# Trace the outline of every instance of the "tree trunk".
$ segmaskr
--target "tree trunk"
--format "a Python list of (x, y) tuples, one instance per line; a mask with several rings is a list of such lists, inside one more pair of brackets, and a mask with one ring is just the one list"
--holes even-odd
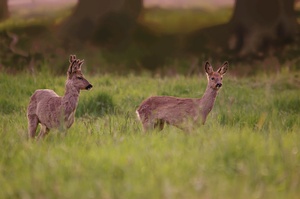
[(9, 16), (8, 4), (8, 0), (0, 0), (0, 21), (2, 21), (8, 18)]
[(142, 0), (79, 0), (77, 5), (73, 13), (70, 18), (66, 20), (62, 27), (62, 31), (64, 38), (76, 39), (82, 41), (88, 41), (92, 40), (98, 42), (111, 43), (115, 44), (124, 40), (129, 36), (132, 29), (135, 25), (142, 8)]
[(234, 12), (230, 24), (232, 33), (229, 42), (229, 48), (238, 52), (240, 56), (245, 56), (250, 54), (263, 55), (271, 50), (276, 46), (284, 44), (294, 39), (296, 35), (298, 24), (297, 26), (296, 15), (294, 9), (295, 0), (236, 0)]

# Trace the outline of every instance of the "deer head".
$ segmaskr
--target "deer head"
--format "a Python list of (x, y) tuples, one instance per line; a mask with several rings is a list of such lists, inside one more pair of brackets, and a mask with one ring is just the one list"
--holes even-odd
[(80, 60), (75, 58), (77, 57), (74, 55), (70, 55), (69, 63), (70, 62), (69, 68), (67, 74), (69, 83), (70, 82), (72, 82), (72, 85), (78, 89), (78, 90), (82, 90), (84, 89), (88, 90), (92, 88), (92, 86), (85, 78), (81, 71), (81, 66), (83, 65), (84, 61), (85, 60)]
[(215, 90), (219, 90), (222, 86), (222, 80), (223, 76), (226, 72), (228, 68), (229, 64), (226, 60), (221, 67), (215, 72), (209, 62), (206, 62), (205, 65), (205, 69), (208, 81), (208, 87), (209, 87)]

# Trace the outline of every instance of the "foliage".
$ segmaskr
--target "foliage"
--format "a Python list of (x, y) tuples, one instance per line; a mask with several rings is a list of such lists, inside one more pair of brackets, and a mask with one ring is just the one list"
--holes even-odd
[[(299, 88), (299, 74), (282, 73), (270, 75), (261, 75), (245, 78), (238, 78), (228, 75), (224, 79), (224, 85), (217, 98), (216, 104), (205, 125), (195, 129), (189, 134), (169, 126), (161, 132), (143, 133), (140, 124), (136, 119), (135, 110), (141, 101), (150, 95), (165, 94), (184, 97), (201, 97), (206, 85), (205, 76), (152, 78), (146, 74), (139, 76), (130, 75), (121, 77), (109, 75), (86, 76), (94, 86), (91, 91), (81, 91), (76, 121), (67, 133), (54, 130), (41, 142), (27, 140), (27, 131), (26, 108), (31, 94), (38, 88), (47, 88), (55, 90), (61, 96), (64, 92), (65, 76), (54, 77), (47, 71), (34, 74), (21, 73), (14, 76), (1, 73), (0, 78), (1, 95), (0, 100), (0, 146), (0, 181), (1, 187), (0, 198), (206, 198), (299, 198), (300, 172), (300, 147)], [(113, 112), (102, 111), (102, 107), (114, 109)], [(100, 101), (103, 105), (98, 107)]]
[(25, 9), (21, 7), (14, 8), (11, 12), (11, 16), (6, 20), (0, 23), (0, 31), (4, 31), (24, 28), (32, 26), (51, 26), (56, 25), (62, 21), (64, 19), (71, 14), (71, 7), (73, 6), (63, 6), (49, 5), (45, 6), (41, 5), (39, 7), (33, 8), (28, 7)]
[(205, 9), (207, 8), (199, 9), (165, 9), (153, 8), (151, 9), (147, 9), (143, 14), (140, 21), (145, 24), (154, 31), (159, 33), (172, 34), (184, 34), (192, 32), (200, 28), (204, 28), (229, 22), (232, 12), (232, 8), (227, 8)]
[[(142, 25), (138, 29), (133, 37), (125, 41), (125, 45), (113, 50), (110, 48), (96, 42), (85, 43), (80, 40), (74, 40), (70, 43), (60, 37), (59, 29), (63, 26), (62, 22), (72, 13), (72, 6), (66, 7), (39, 7), (34, 10), (20, 9), (13, 10), (10, 19), (0, 23), (0, 45), (1, 49), (0, 56), (0, 66), (11, 72), (17, 72), (27, 70), (39, 70), (46, 61), (48, 63), (55, 59), (51, 66), (51, 70), (59, 74), (64, 74), (65, 57), (72, 53), (79, 55), (84, 55), (85, 59), (89, 61), (90, 65), (94, 67), (92, 71), (126, 73), (129, 71), (139, 71), (143, 69), (148, 69), (154, 71), (158, 68), (167, 68), (174, 63), (168, 64), (168, 59), (174, 60), (174, 55), (180, 62), (185, 53), (178, 48), (183, 44), (177, 42), (177, 35), (186, 34), (196, 29), (218, 24), (222, 23), (229, 19), (232, 10), (228, 8), (213, 11), (208, 9), (182, 10), (145, 9), (139, 19), (138, 23)], [(188, 70), (191, 63), (180, 67), (179, 71)], [(18, 41), (13, 45), (13, 37)], [(206, 55), (205, 59), (210, 59)], [(147, 30), (150, 29), (151, 33)]]
[[(232, 8), (226, 8), (183, 9), (171, 10), (154, 8), (143, 10), (138, 22), (142, 25), (137, 30), (134, 36), (127, 41), (125, 41), (126, 45), (116, 49), (99, 45), (95, 42), (91, 42), (85, 43), (79, 40), (72, 40), (72, 44), (60, 39), (59, 29), (62, 25), (62, 23), (72, 12), (72, 5), (65, 7), (42, 7), (30, 12), (25, 9), (18, 9), (12, 12), (10, 19), (0, 23), (0, 68), (4, 68), (8, 72), (14, 73), (22, 71), (29, 71), (40, 70), (46, 62), (51, 64), (51, 71), (57, 74), (65, 74), (64, 68), (67, 63), (66, 57), (72, 54), (84, 57), (89, 68), (92, 72), (126, 74), (133, 71), (138, 73), (146, 69), (154, 73), (179, 73), (187, 74), (192, 68), (194, 58), (201, 60), (222, 60), (226, 59), (231, 62), (234, 61), (240, 72), (247, 74), (254, 74), (262, 69), (270, 71), (280, 68), (283, 62), (289, 67), (298, 70), (300, 65), (298, 57), (300, 44), (298, 40), (281, 49), (269, 59), (275, 59), (276, 62), (268, 63), (269, 58), (264, 59), (260, 57), (258, 61), (249, 56), (249, 59), (239, 59), (234, 52), (230, 52), (218, 47), (214, 47), (211, 49), (205, 44), (211, 35), (217, 38), (216, 43), (223, 43), (220, 41), (225, 41), (224, 46), (229, 45), (224, 32), (229, 28), (225, 25), (216, 30), (213, 26), (227, 22), (230, 18), (232, 13)], [(191, 32), (198, 29), (206, 30), (205, 34), (198, 38), (197, 42), (186, 43)], [(186, 49), (193, 49), (193, 46), (200, 50), (196, 53), (190, 54)], [(13, 43), (14, 39), (18, 39), (16, 43)], [(153, 32), (149, 35), (149, 29)]]

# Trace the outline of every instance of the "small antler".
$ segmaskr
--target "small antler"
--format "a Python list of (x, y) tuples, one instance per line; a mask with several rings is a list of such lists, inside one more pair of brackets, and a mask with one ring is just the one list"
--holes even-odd
[(74, 65), (75, 68), (73, 69), (78, 71), (79, 70), (80, 72), (81, 68), (82, 64), (83, 66), (84, 60), (81, 60), (77, 59), (77, 65)]
[(72, 62), (76, 60), (76, 55), (70, 55), (69, 62), (72, 63), (74, 63)]
[(82, 60), (76, 59), (76, 55), (70, 55), (69, 61), (70, 63), (67, 74), (69, 76), (73, 73), (79, 71), (81, 71), (81, 67), (84, 62), (84, 60)]

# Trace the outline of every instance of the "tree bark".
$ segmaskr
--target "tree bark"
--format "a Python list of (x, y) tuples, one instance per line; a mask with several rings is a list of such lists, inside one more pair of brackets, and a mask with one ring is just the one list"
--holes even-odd
[(245, 56), (250, 54), (263, 55), (271, 50), (276, 46), (285, 44), (294, 39), (297, 33), (298, 24), (297, 26), (296, 15), (294, 9), (295, 0), (236, 0), (234, 12), (230, 22), (231, 32), (231, 36), (229, 39), (229, 48), (236, 51), (241, 56)]
[(2, 21), (8, 18), (9, 16), (8, 4), (8, 0), (0, 0), (0, 21)]
[(72, 15), (65, 22), (62, 27), (62, 34), (64, 38), (76, 39), (82, 41), (92, 40), (97, 42), (116, 43), (121, 42), (122, 39), (126, 39), (135, 25), (138, 17), (142, 9), (142, 0), (79, 0)]

